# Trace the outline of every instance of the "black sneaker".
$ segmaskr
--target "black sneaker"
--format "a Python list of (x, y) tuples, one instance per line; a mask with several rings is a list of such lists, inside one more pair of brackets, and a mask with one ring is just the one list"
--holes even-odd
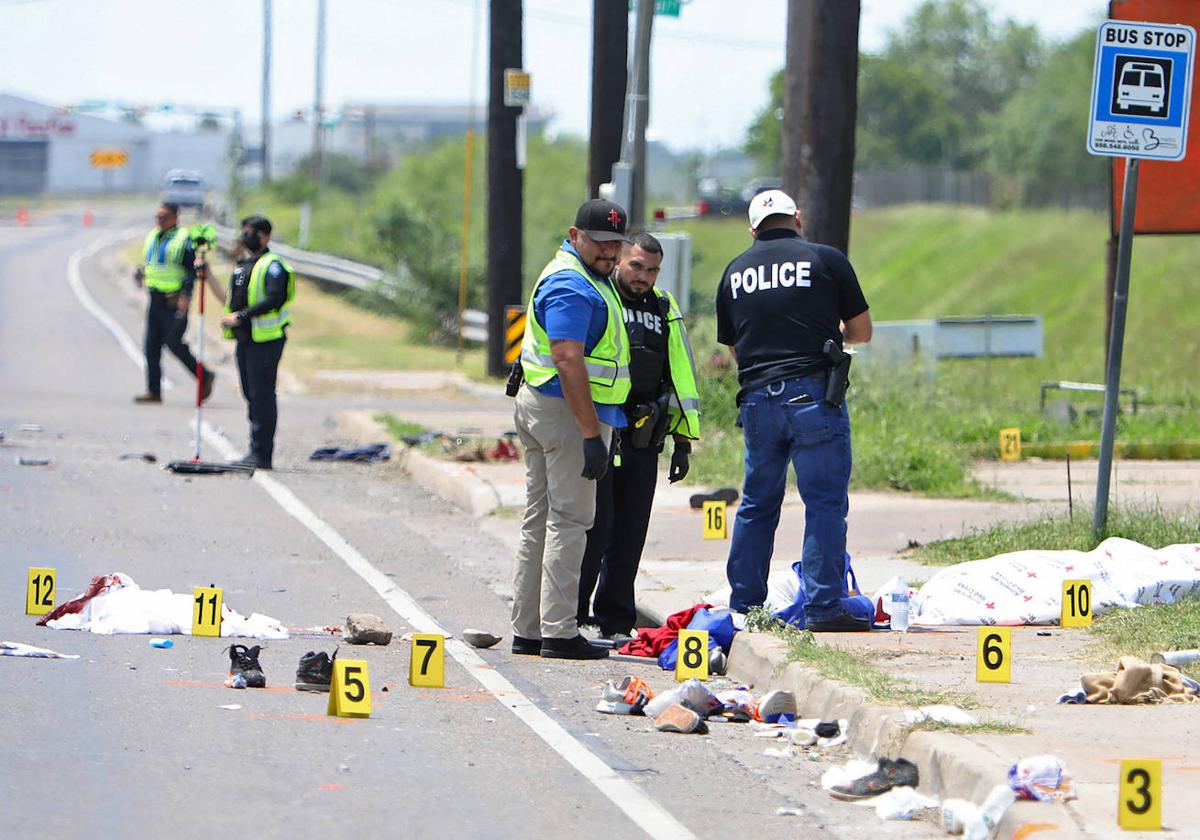
[(251, 470), (261, 469), (264, 470), (271, 470), (272, 466), (271, 461), (263, 458), (253, 453), (249, 453), (241, 458), (231, 462), (231, 466)]
[(826, 620), (808, 620), (805, 626), (806, 630), (816, 633), (833, 632), (868, 632), (873, 629), (870, 620), (857, 618), (844, 612), (839, 615)]
[(514, 635), (512, 645), (512, 653), (518, 655), (529, 655), (536, 656), (540, 654), (542, 649), (542, 640), (538, 639), (531, 639)]
[(569, 639), (558, 639), (546, 638), (542, 640), (540, 656), (544, 658), (556, 658), (582, 660), (592, 660), (605, 658), (609, 657), (609, 649), (591, 644), (582, 634), (578, 634), (574, 637)]
[(301, 657), (296, 674), (295, 689), (302, 691), (311, 691), (326, 692), (330, 691), (332, 678), (333, 662), (337, 654), (336, 648), (332, 657), (324, 652), (308, 652)]
[(229, 676), (226, 683), (231, 688), (262, 688), (266, 686), (265, 678), (258, 657), (261, 650), (260, 646), (248, 647), (244, 645), (233, 644), (228, 648), (231, 662)]
[(708, 493), (701, 493), (693, 494), (689, 499), (689, 506), (693, 509), (702, 509), (705, 502), (712, 501), (722, 501), (728, 505), (736, 502), (739, 497), (739, 491), (733, 488), (720, 488), (716, 490)]

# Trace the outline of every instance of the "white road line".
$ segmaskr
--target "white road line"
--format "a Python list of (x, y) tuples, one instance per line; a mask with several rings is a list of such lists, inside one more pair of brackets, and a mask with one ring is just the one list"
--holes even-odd
[[(86, 248), (75, 252), (69, 258), (67, 268), (67, 277), (69, 285), (83, 307), (98, 320), (103, 327), (110, 333), (124, 352), (141, 370), (145, 371), (145, 357), (143, 348), (139, 347), (122, 327), (98, 303), (83, 284), (81, 275), (80, 266), (83, 259), (88, 258), (104, 248), (118, 241), (129, 237), (130, 231), (123, 232), (99, 239)], [(162, 384), (163, 389), (170, 389), (174, 386), (167, 377), (163, 375)]]
[[(623, 777), (523, 694), (511, 682), (459, 639), (447, 639), (447, 649), (455, 660), (488, 691), (651, 837), (695, 840), (695, 835), (646, 792)], [(398, 615), (419, 632), (447, 633), (406, 591), (394, 584), (330, 525), (324, 521), (279, 481), (258, 471), (252, 479), (282, 508), (302, 524), (345, 562), (347, 566), (379, 594)], [(97, 304), (80, 281), (79, 262), (117, 238), (111, 237), (73, 254), (68, 262), (68, 278), (72, 289), (84, 307), (101, 322), (135, 363), (144, 365), (144, 360), (128, 334)], [(237, 457), (238, 451), (228, 439), (205, 421), (202, 436), (221, 456), (230, 459)]]

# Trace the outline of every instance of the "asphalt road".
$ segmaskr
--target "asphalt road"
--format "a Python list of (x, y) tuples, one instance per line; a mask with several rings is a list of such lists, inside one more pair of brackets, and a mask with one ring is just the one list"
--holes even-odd
[[(173, 650), (152, 649), (144, 636), (105, 636), (39, 628), (23, 613), (26, 566), (57, 567), (60, 602), (82, 590), (92, 576), (122, 570), (144, 587), (185, 591), (212, 583), (223, 588), (227, 604), (242, 613), (263, 612), (295, 628), (340, 624), (348, 612), (376, 612), (399, 634), (435, 624), (454, 634), (471, 625), (507, 633), (509, 553), (458, 510), (422, 491), (391, 466), (310, 464), (306, 453), (332, 440), (335, 416), (348, 400), (299, 395), (282, 398), (275, 473), (266, 479), (230, 477), (182, 478), (121, 454), (152, 451), (161, 461), (188, 456), (191, 444), (190, 384), (173, 358), (164, 367), (177, 384), (161, 406), (134, 406), (129, 398), (142, 389), (141, 373), (116, 338), (82, 303), (67, 278), (70, 258), (127, 227), (127, 217), (87, 231), (66, 216), (26, 228), (0, 227), (0, 425), (7, 435), (0, 453), (0, 533), (4, 547), (0, 594), (0, 637), (81, 655), (74, 661), (0, 658), (0, 835), (7, 837), (295, 836), (426, 837), (789, 837), (931, 836), (930, 825), (880, 823), (870, 810), (834, 802), (814, 785), (828, 763), (763, 757), (764, 742), (739, 725), (715, 725), (709, 737), (658, 734), (646, 719), (605, 716), (592, 711), (603, 682), (632, 671), (665, 690), (671, 681), (653, 665), (614, 661), (583, 664), (510, 656), (506, 643), (492, 650), (446, 657), (446, 689), (415, 689), (407, 686), (408, 644), (341, 650), (369, 663), (375, 713), (365, 721), (325, 717), (326, 696), (291, 690), (296, 661), (308, 649), (332, 651), (336, 641), (303, 635), (267, 643), (261, 657), (270, 689), (239, 691), (223, 688), (228, 640), (176, 636)], [(116, 250), (93, 249), (78, 261), (80, 282), (117, 330), (141, 345), (141, 303), (118, 273)], [(235, 442), (205, 448), (209, 459), (245, 445), (244, 405), (226, 365), (205, 415)], [(17, 466), (17, 456), (51, 457), (48, 467)], [(801, 809), (802, 816), (775, 816), (779, 807)]]

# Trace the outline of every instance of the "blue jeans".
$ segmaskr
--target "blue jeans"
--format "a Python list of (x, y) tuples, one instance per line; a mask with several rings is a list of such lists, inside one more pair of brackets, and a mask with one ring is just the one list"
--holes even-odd
[(848, 487), (852, 463), (849, 415), (845, 403), (839, 409), (824, 403), (825, 377), (823, 373), (765, 386), (746, 394), (739, 412), (745, 440), (745, 475), (742, 501), (737, 511), (726, 573), (732, 589), (730, 607), (739, 613), (763, 604), (767, 595), (767, 581), (785, 488), (789, 461), (794, 466), (799, 492), (806, 508), (802, 561), (808, 620), (823, 620), (839, 616), (844, 592), (844, 557), (847, 529)]

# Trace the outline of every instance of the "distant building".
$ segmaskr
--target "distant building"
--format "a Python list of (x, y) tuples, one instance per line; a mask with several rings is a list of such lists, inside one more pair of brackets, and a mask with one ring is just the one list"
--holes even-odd
[[(227, 180), (229, 131), (171, 132), (152, 131), (140, 125), (76, 113), (60, 107), (0, 93), (0, 194), (23, 195), (104, 192), (136, 192), (155, 191), (162, 188), (165, 174), (174, 168), (201, 171), (212, 189), (223, 189)], [(125, 164), (117, 168), (96, 168), (92, 162), (93, 153), (124, 153)]]

